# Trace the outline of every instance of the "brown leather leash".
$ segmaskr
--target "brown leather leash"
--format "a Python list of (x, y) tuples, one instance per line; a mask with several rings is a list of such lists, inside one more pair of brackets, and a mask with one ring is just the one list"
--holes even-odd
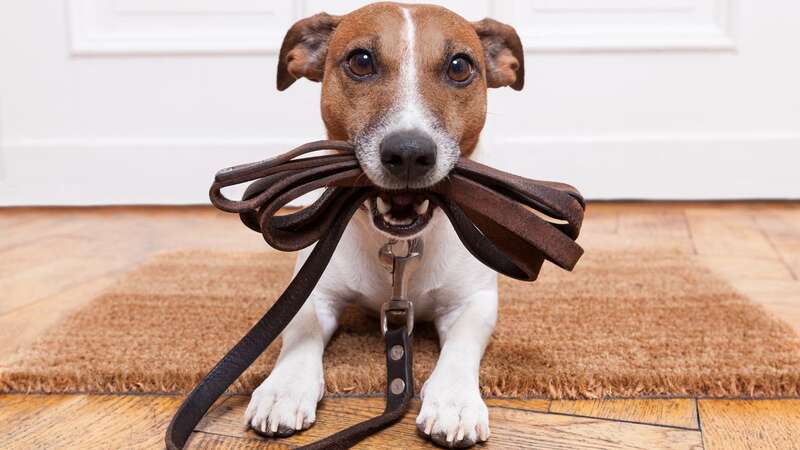
[[(239, 214), (245, 225), (261, 233), (268, 244), (279, 250), (295, 251), (316, 243), (310, 255), (283, 293), (266, 313), (189, 394), (177, 411), (165, 434), (167, 449), (181, 449), (208, 409), (278, 336), (308, 298), (328, 264), (351, 217), (366, 200), (378, 191), (361, 170), (350, 142), (328, 140), (309, 143), (271, 159), (224, 169), (217, 173), (210, 191), (211, 202), (219, 209)], [(584, 252), (575, 242), (580, 230), (585, 204), (577, 189), (565, 184), (533, 180), (506, 173), (462, 157), (444, 180), (426, 191), (430, 201), (446, 214), (463, 244), (477, 259), (498, 272), (513, 278), (530, 281), (535, 280), (545, 259), (569, 271)], [(410, 328), (401, 318), (414, 312), (400, 308), (392, 311), (397, 319), (385, 332), (387, 371), (386, 407), (383, 414), (301, 448), (306, 449), (344, 449), (399, 420), (404, 414), (414, 393)], [(277, 215), (289, 202), (307, 193), (324, 188), (324, 192), (312, 205), (286, 215)], [(241, 200), (230, 200), (222, 194), (222, 188), (252, 181)], [(301, 156), (322, 150), (333, 150), (337, 153), (318, 156)]]

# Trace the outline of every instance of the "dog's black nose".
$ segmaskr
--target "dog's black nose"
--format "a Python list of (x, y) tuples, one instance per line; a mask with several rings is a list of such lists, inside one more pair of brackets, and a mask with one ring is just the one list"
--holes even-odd
[(408, 130), (390, 133), (383, 139), (380, 145), (380, 155), (382, 164), (389, 172), (397, 177), (408, 180), (418, 179), (426, 175), (433, 169), (436, 162), (436, 146), (433, 140), (425, 133), (417, 130)]

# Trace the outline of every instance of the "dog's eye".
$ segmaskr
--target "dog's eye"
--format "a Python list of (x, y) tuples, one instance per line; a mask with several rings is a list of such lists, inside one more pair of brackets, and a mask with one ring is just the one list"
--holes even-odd
[(349, 56), (348, 63), (349, 70), (356, 76), (361, 77), (365, 77), (375, 73), (375, 68), (371, 54), (363, 50), (357, 50)]
[(448, 67), (447, 74), (450, 79), (456, 82), (462, 83), (467, 81), (472, 75), (474, 69), (470, 59), (465, 55), (455, 55), (450, 61)]

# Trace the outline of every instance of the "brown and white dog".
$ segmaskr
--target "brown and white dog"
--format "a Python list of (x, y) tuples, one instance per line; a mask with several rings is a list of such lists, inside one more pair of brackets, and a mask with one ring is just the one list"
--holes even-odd
[[(495, 324), (497, 304), (496, 274), (472, 257), (460, 242), (443, 213), (425, 199), (424, 189), (444, 179), (460, 156), (469, 156), (475, 149), (485, 122), (487, 88), (507, 86), (522, 90), (524, 75), (522, 46), (514, 28), (489, 19), (471, 23), (443, 7), (378, 2), (343, 16), (320, 14), (299, 21), (290, 28), (281, 47), (277, 81), (279, 90), (284, 90), (301, 77), (322, 82), (321, 112), (329, 138), (355, 142), (357, 157), (367, 176), (385, 191), (369, 201), (349, 225), (328, 268), (310, 298), (284, 332), (280, 356), (272, 373), (254, 392), (246, 412), (247, 424), (269, 435), (287, 436), (314, 423), (316, 406), (325, 391), (322, 360), (324, 348), (337, 327), (338, 315), (346, 304), (355, 302), (376, 311), (391, 294), (390, 280), (377, 258), (379, 248), (389, 239), (423, 238), (425, 250), (420, 266), (409, 279), (409, 299), (413, 299), (416, 319), (434, 321), (442, 348), (435, 369), (422, 388), (422, 406), (416, 422), (420, 431), (440, 445), (464, 447), (489, 438), (488, 411), (480, 395), (478, 379), (480, 361)], [(303, 263), (310, 251), (301, 252), (297, 267)]]

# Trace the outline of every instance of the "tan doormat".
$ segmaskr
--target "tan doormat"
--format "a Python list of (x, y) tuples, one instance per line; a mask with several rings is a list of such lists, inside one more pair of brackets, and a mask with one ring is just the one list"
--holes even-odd
[[(797, 396), (800, 391), (800, 341), (789, 326), (777, 321), (689, 257), (666, 253), (588, 252), (572, 275), (549, 266), (533, 285), (501, 278), (499, 323), (482, 363), (480, 380), (483, 393), (490, 396), (576, 398), (648, 396)], [(106, 293), (58, 325), (18, 356), (16, 363), (0, 369), (0, 391), (168, 392), (189, 390), (280, 294), (291, 277), (294, 256), (272, 252), (236, 254), (197, 251), (158, 255), (128, 275)], [(384, 359), (377, 321), (358, 310), (351, 310), (325, 354), (327, 389), (335, 393), (376, 393), (384, 390)], [(438, 353), (436, 337), (430, 325), (415, 329), (415, 372), (418, 388), (430, 373)], [(241, 393), (252, 390), (269, 371), (279, 350), (277, 344), (268, 350), (233, 388)]]

